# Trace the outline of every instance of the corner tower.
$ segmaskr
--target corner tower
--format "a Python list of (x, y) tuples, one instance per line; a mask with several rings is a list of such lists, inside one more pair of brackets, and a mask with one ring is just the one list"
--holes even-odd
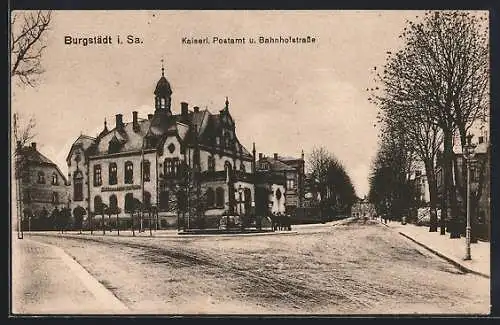
[(166, 113), (167, 115), (171, 115), (171, 96), (172, 92), (170, 84), (164, 75), (164, 71), (163, 60), (162, 61), (162, 75), (157, 84), (154, 92), (155, 98), (155, 113)]

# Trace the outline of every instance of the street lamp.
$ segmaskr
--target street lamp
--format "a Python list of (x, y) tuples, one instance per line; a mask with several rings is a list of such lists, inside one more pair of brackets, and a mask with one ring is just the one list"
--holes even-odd
[(462, 150), (464, 150), (463, 155), (466, 161), (467, 179), (467, 192), (466, 203), (467, 207), (466, 216), (467, 220), (466, 229), (466, 252), (464, 260), (471, 260), (471, 249), (470, 251), (471, 234), (470, 209), (471, 211), (470, 204), (470, 166), (474, 157), (475, 153), (475, 149), (476, 145), (471, 143), (473, 135), (469, 134), (467, 137), (467, 143)]

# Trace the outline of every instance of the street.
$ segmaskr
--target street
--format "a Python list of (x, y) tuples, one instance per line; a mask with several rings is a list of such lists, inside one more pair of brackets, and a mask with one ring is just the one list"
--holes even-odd
[[(490, 286), (489, 279), (463, 272), (375, 221), (361, 222), (348, 220), (322, 225), (295, 226), (296, 233), (260, 236), (136, 237), (68, 234), (34, 235), (25, 233), (26, 238), (60, 247), (72, 257), (128, 307), (131, 313), (190, 314), (208, 313), (227, 314), (371, 314), (416, 313), (490, 313)], [(29, 313), (28, 307), (40, 311), (46, 291), (56, 289), (36, 288), (37, 277), (57, 277), (57, 273), (68, 271), (61, 268), (46, 268), (47, 273), (30, 271), (43, 263), (36, 260), (37, 252), (24, 244), (25, 249), (17, 253), (24, 258), (13, 258), (14, 263), (27, 263), (15, 274), (14, 292), (42, 291), (31, 297), (30, 304), (22, 310)], [(82, 308), (92, 305), (92, 299), (78, 301)], [(75, 311), (60, 309), (61, 313)]]

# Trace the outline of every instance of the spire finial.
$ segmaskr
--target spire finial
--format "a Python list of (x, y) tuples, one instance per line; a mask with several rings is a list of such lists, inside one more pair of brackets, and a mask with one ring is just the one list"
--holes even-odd
[(164, 60), (162, 57), (161, 62), (161, 63), (162, 69), (161, 67), (162, 73), (162, 77), (164, 77)]
[(104, 127), (107, 128), (107, 122), (105, 117), (104, 120)]
[(228, 97), (226, 96), (225, 106), (226, 108), (227, 109), (229, 105)]

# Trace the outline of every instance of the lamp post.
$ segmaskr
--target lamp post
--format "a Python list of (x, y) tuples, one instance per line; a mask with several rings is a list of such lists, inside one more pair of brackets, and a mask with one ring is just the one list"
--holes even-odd
[(470, 192), (470, 167), (473, 158), (475, 154), (475, 149), (476, 145), (472, 144), (471, 141), (473, 136), (470, 133), (467, 137), (467, 143), (464, 147), (463, 155), (466, 162), (467, 178), (467, 192), (466, 203), (467, 207), (466, 216), (466, 251), (465, 255), (464, 260), (471, 260), (471, 251), (470, 247), (471, 239), (471, 223)]

